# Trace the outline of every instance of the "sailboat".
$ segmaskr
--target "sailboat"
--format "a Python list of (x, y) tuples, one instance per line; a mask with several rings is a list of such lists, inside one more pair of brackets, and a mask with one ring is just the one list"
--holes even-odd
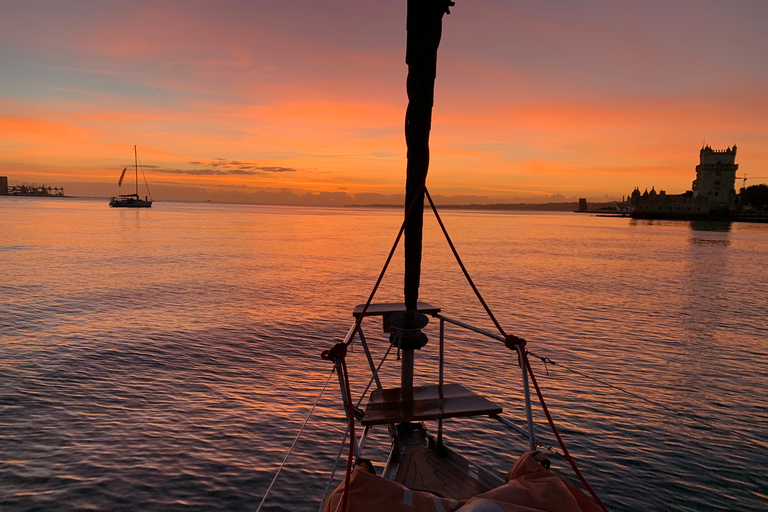
[[(426, 188), (437, 52), (442, 33), (442, 19), (454, 2), (446, 0), (409, 0), (407, 10), (407, 89), (409, 101), (405, 121), (407, 159), (405, 217), (386, 262), (366, 302), (352, 308), (353, 324), (342, 341), (322, 353), (321, 358), (334, 364), (328, 379), (337, 374), (344, 421), (347, 425), (346, 473), (334, 491), (323, 496), (322, 512), (481, 512), (608, 512), (578, 468), (554, 425), (530, 364), (525, 339), (505, 331), (471, 279)], [(510, 349), (509, 372), (520, 372), (524, 412), (519, 418), (504, 415), (502, 407), (461, 383), (445, 383), (444, 354), (448, 332), (483, 337)], [(437, 306), (419, 300), (425, 197), (463, 273), (498, 333), (476, 327)], [(513, 468), (503, 468), (506, 478), (459, 453), (444, 441), (444, 421), (456, 422), (469, 417), (485, 417), (496, 421), (524, 440), (515, 455), (519, 455)], [(586, 492), (551, 470), (545, 450), (557, 451), (540, 443), (535, 433), (530, 382), (564, 455)], [(373, 300), (401, 238), (405, 240), (404, 303), (377, 303)], [(426, 385), (414, 385), (415, 358), (437, 330), (438, 339), (436, 382)], [(359, 397), (352, 397), (347, 359), (348, 348), (357, 340), (362, 347), (370, 374), (367, 387)], [(390, 385), (380, 369), (391, 352), (398, 353), (400, 382)], [(384, 429), (389, 444), (372, 451), (368, 445), (381, 438), (372, 429)], [(369, 329), (370, 319), (383, 327), (383, 335), (376, 339)], [(374, 344), (387, 351), (379, 363), (374, 360)], [(387, 459), (371, 460), (367, 453), (389, 453)], [(493, 381), (499, 377), (489, 373), (488, 380)], [(261, 502), (260, 509), (270, 491), (271, 485)]]
[[(117, 197), (112, 197), (108, 205), (111, 207), (148, 208), (152, 206), (151, 194), (142, 168), (142, 175), (144, 179), (147, 190), (147, 194), (143, 200), (140, 197), (138, 192), (139, 188), (138, 173), (139, 167), (136, 144), (134, 146), (135, 172), (135, 193), (131, 194), (122, 194)], [(122, 184), (127, 170), (127, 166), (122, 172), (118, 182), (119, 188)]]

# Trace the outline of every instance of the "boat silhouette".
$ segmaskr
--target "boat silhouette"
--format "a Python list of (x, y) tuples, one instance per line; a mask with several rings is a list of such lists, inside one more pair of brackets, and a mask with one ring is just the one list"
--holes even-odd
[[(134, 145), (135, 173), (135, 193), (131, 194), (122, 194), (117, 197), (113, 197), (110, 199), (109, 206), (112, 207), (147, 208), (152, 206), (151, 194), (142, 168), (142, 176), (144, 179), (147, 190), (147, 194), (144, 199), (141, 199), (138, 192), (139, 186), (138, 173), (139, 167), (136, 144)], [(118, 186), (121, 187), (127, 170), (127, 166), (122, 172), (118, 182)]]

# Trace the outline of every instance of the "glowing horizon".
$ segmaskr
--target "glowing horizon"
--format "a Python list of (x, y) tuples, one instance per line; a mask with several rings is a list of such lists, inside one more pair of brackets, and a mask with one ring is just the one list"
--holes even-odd
[[(128, 5), (97, 5), (85, 1), (51, 2), (5, 6), (0, 35), (4, 72), (0, 82), (0, 173), (14, 183), (43, 181), (51, 185), (114, 194), (121, 169), (133, 163), (133, 144), (137, 145), (147, 178), (162, 192), (156, 199), (268, 193), (402, 194), (406, 151), (402, 125), (405, 108), (405, 3), (364, 5), (346, 0), (323, 6), (304, 1), (233, 2), (222, 8), (199, 2), (132, 3)], [(768, 42), (761, 20), (768, 19), (768, 5), (744, 2), (733, 8), (714, 2), (652, 2), (637, 6), (601, 2), (514, 6), (493, 0), (461, 1), (445, 19), (439, 59), (428, 184), (433, 194), (504, 200), (562, 197), (619, 198), (638, 186), (679, 193), (689, 189), (702, 142), (721, 149), (738, 144), (739, 175), (768, 176), (768, 97), (768, 70), (761, 64)]]

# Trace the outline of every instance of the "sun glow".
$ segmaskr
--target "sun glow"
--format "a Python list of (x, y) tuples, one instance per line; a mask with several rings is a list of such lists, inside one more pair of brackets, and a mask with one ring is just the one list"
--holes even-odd
[[(68, 185), (68, 193), (112, 194), (118, 173), (131, 160), (133, 143), (138, 145), (147, 177), (158, 186), (158, 198), (201, 198), (212, 192), (221, 200), (250, 200), (242, 194), (261, 192), (298, 195), (338, 192), (349, 195), (379, 194), (382, 202), (402, 193), (406, 151), (402, 127), (406, 105), (403, 12), (393, 6), (343, 7), (335, 16), (314, 10), (298, 15), (276, 6), (270, 10), (242, 3), (218, 10), (203, 5), (179, 10), (172, 5), (134, 10), (76, 2), (65, 11), (50, 2), (50, 11), (15, 5), (0, 22), (5, 72), (0, 87), (0, 171), (12, 182), (44, 180)], [(480, 1), (464, 6), (446, 20), (440, 53), (431, 145), (430, 187), (434, 194), (449, 196), (476, 195), (479, 201), (543, 200), (552, 195), (619, 198), (638, 185), (654, 185), (678, 194), (689, 188), (700, 142), (724, 146), (738, 143), (740, 169), (764, 168), (768, 153), (766, 128), (768, 72), (753, 60), (768, 48), (768, 36), (750, 21), (761, 13), (712, 12), (700, 20), (702, 27), (728, 20), (740, 26), (739, 37), (714, 46), (691, 31), (689, 42), (668, 36), (671, 29), (688, 31), (684, 14), (671, 8), (663, 20), (651, 12), (632, 12), (633, 21), (621, 35), (611, 28), (613, 18), (625, 20), (623, 7), (604, 11), (599, 4), (569, 16), (583, 17), (583, 27), (565, 20), (548, 6), (509, 6)], [(712, 50), (701, 57), (691, 50), (697, 45)], [(652, 46), (641, 38), (653, 32)]]

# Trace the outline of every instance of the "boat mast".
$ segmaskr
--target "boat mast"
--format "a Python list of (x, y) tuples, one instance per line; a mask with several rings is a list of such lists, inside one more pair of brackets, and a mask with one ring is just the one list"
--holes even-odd
[(398, 346), (402, 348), (402, 362), (401, 385), (403, 390), (411, 389), (413, 384), (414, 348), (418, 349), (426, 343), (426, 336), (419, 331), (426, 325), (427, 318), (417, 314), (422, 252), (423, 215), (426, 177), (429, 165), (429, 144), (436, 73), (437, 52), (441, 37), (443, 16), (455, 2), (448, 0), (407, 0), (407, 39), (406, 60), (408, 71), (406, 87), (409, 101), (405, 121), (405, 133), (407, 148), (407, 170), (405, 200), (406, 221), (404, 237), (405, 269), (404, 278), (404, 296), (406, 309), (401, 326), (403, 335), (413, 339), (409, 347), (403, 339)]
[(137, 156), (137, 152), (136, 145), (134, 145), (135, 163), (135, 185), (136, 189), (135, 192), (137, 201), (139, 197), (138, 192), (138, 169)]
[(407, 11), (407, 39), (406, 62), (408, 66), (407, 91), (409, 101), (405, 122), (405, 132), (407, 148), (407, 170), (405, 204), (406, 213), (413, 202), (413, 210), (405, 228), (404, 246), (405, 261), (404, 291), (406, 310), (414, 313), (417, 307), (422, 249), (424, 190), (429, 163), (429, 143), (436, 72), (437, 52), (441, 37), (442, 17), (455, 2), (447, 0), (408, 0)]

